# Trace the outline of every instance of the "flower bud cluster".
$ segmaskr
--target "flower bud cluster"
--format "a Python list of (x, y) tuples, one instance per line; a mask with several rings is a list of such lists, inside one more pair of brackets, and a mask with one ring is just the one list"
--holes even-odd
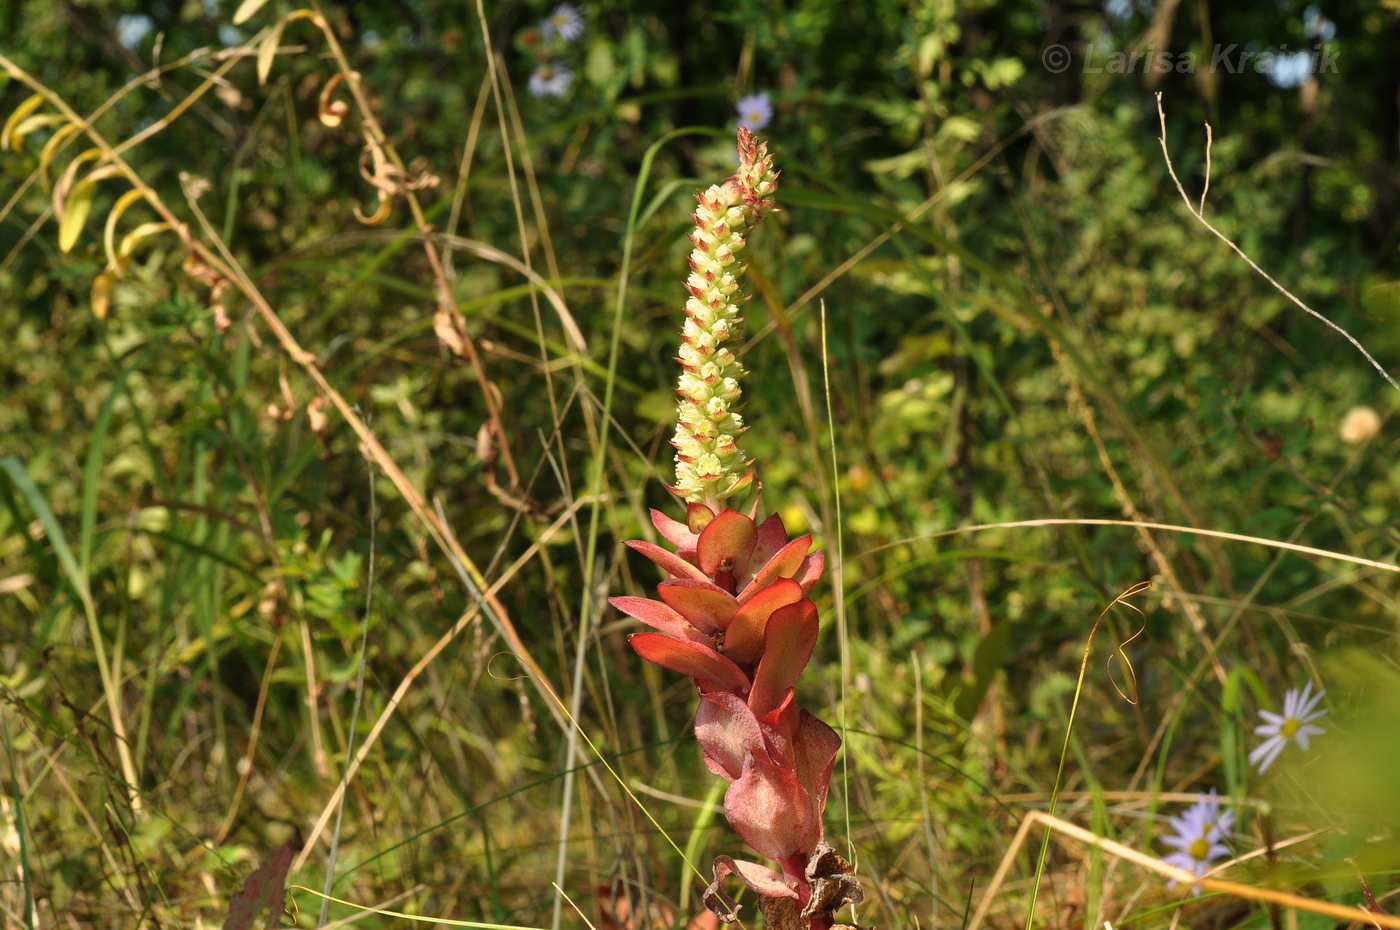
[(691, 502), (716, 505), (752, 484), (752, 473), (745, 471), (751, 462), (736, 442), (745, 427), (738, 409), (744, 368), (728, 345), (742, 334), (740, 282), (747, 266), (740, 259), (747, 231), (775, 208), (769, 197), (775, 190), (778, 173), (774, 171), (765, 144), (757, 144), (747, 129), (739, 128), (740, 169), (729, 179), (698, 193), (689, 273), (685, 285), (689, 294), (679, 358), (683, 371), (678, 383), (678, 422), (672, 442), (676, 449), (676, 485), (673, 490)]

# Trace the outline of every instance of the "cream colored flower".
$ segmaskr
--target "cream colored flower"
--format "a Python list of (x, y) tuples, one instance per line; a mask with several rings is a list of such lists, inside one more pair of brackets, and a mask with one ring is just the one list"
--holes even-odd
[(747, 128), (738, 130), (739, 169), (730, 179), (697, 194), (696, 226), (689, 238), (693, 246), (689, 261), (691, 270), (685, 285), (689, 293), (679, 359), (684, 370), (678, 382), (678, 420), (673, 442), (676, 452), (676, 486), (672, 489), (690, 501), (717, 504), (750, 485), (749, 461), (736, 441), (745, 428), (738, 409), (745, 370), (728, 345), (742, 335), (742, 318), (737, 314), (743, 297), (739, 285), (747, 266), (739, 260), (748, 230), (775, 208), (769, 197), (775, 190), (778, 173), (773, 171), (765, 145), (756, 143)]
[(1380, 431), (1381, 421), (1376, 411), (1369, 407), (1359, 406), (1349, 410), (1342, 421), (1339, 432), (1342, 440), (1350, 444), (1358, 444), (1368, 441)]

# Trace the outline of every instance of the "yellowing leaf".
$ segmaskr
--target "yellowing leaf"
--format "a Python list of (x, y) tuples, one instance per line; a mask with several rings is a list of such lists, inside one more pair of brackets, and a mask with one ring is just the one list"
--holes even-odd
[(59, 230), (59, 246), (62, 252), (69, 252), (76, 242), (90, 212), (95, 191), (95, 183), (87, 179), (75, 186), (64, 203), (64, 211)]
[(286, 20), (282, 20), (275, 24), (259, 46), (256, 66), (258, 82), (260, 86), (266, 83), (286, 24)]
[(66, 140), (83, 129), (81, 124), (70, 122), (54, 132), (43, 148), (39, 157), (38, 170), (43, 187), (47, 191), (50, 186), (48, 176), (48, 166)]
[(18, 150), (22, 147), (22, 141), (29, 134), (35, 130), (46, 126), (66, 122), (66, 117), (54, 114), (37, 114), (28, 117), (20, 122), (11, 132), (10, 143), (13, 149)]
[(0, 149), (9, 150), (13, 148), (12, 141), (12, 136), (16, 127), (45, 101), (41, 95), (35, 94), (23, 101), (10, 115), (0, 133)]
[(266, 4), (267, 0), (244, 0), (235, 11), (232, 21), (233, 25), (240, 25), (245, 22), (253, 16)]
[[(345, 78), (345, 72), (338, 72), (328, 79), (319, 97), (318, 110), (319, 118), (323, 125), (330, 127), (335, 127), (340, 125), (349, 111), (348, 105), (342, 101), (336, 101), (332, 99), (335, 90)], [(353, 76), (358, 77), (358, 73)]]
[(118, 259), (121, 267), (125, 267), (137, 245), (146, 238), (171, 229), (170, 223), (162, 221), (155, 221), (140, 224), (123, 237), (117, 251)]
[(311, 19), (319, 22), (319, 16), (312, 10), (302, 9), (288, 15), (274, 25), (259, 46), (257, 61), (257, 74), (259, 85), (264, 85), (270, 73), (285, 26), (298, 19)]
[(76, 242), (90, 212), (97, 182), (121, 174), (120, 169), (114, 165), (105, 165), (97, 168), (75, 186), (64, 202), (59, 231), (59, 245), (62, 252), (69, 252)]
[(115, 244), (115, 232), (117, 223), (123, 213), (143, 196), (141, 191), (137, 189), (132, 189), (123, 194), (115, 203), (107, 218), (104, 231), (104, 246), (108, 259), (108, 268), (118, 274), (122, 272), (122, 264), (119, 260)]
[(72, 160), (57, 181), (52, 194), (54, 213), (62, 223), (65, 213), (65, 201), (76, 180), (78, 170), (85, 163), (101, 157), (101, 151), (95, 147), (81, 153)]
[(112, 271), (106, 270), (95, 277), (91, 290), (90, 298), (93, 314), (100, 320), (105, 319), (109, 309), (117, 277)]
[(391, 200), (381, 191), (379, 193), (377, 210), (372, 214), (364, 214), (357, 203), (354, 209), (354, 215), (359, 222), (365, 225), (372, 226), (379, 225), (389, 218), (392, 208)]

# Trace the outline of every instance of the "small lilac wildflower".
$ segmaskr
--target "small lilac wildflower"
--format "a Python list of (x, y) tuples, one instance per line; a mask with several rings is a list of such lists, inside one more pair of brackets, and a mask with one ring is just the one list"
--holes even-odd
[(1280, 715), (1261, 710), (1260, 715), (1266, 722), (1255, 728), (1254, 734), (1269, 737), (1249, 754), (1249, 761), (1257, 766), (1261, 774), (1267, 770), (1283, 751), (1290, 740), (1296, 741), (1302, 751), (1308, 751), (1310, 737), (1325, 732), (1322, 728), (1311, 723), (1327, 713), (1326, 709), (1315, 709), (1327, 692), (1323, 691), (1312, 694), (1312, 683), (1308, 682), (1302, 690), (1291, 689), (1286, 692), (1284, 704), (1284, 713)]
[[(1234, 811), (1221, 811), (1215, 790), (1211, 789), (1209, 795), (1202, 795), (1200, 801), (1190, 807), (1182, 814), (1169, 819), (1169, 823), (1175, 833), (1164, 838), (1163, 842), (1177, 851), (1165, 857), (1163, 861), (1201, 877), (1211, 861), (1230, 852), (1222, 840), (1233, 830)], [(1200, 885), (1195, 887), (1195, 894), (1200, 895)], [(1175, 887), (1176, 881), (1172, 880), (1167, 887)]]
[(153, 21), (150, 17), (140, 14), (120, 16), (117, 21), (116, 28), (118, 42), (127, 50), (135, 50), (142, 39), (153, 30)]
[(1323, 41), (1330, 41), (1336, 36), (1336, 24), (1322, 15), (1320, 9), (1315, 5), (1309, 5), (1305, 10), (1303, 16), (1304, 30), (1306, 35), (1312, 39), (1319, 39)]
[(529, 92), (536, 97), (561, 97), (568, 91), (573, 79), (573, 73), (567, 65), (561, 62), (553, 62), (540, 65), (531, 75), (528, 85)]
[(1314, 65), (1313, 54), (1305, 49), (1295, 52), (1273, 55), (1267, 62), (1267, 77), (1275, 86), (1286, 89), (1301, 87), (1311, 76)]
[(737, 103), (737, 108), (739, 116), (739, 125), (752, 132), (757, 131), (765, 127), (771, 122), (773, 115), (772, 103), (767, 93), (759, 93), (740, 98)]
[(572, 42), (581, 36), (584, 30), (584, 23), (579, 9), (572, 4), (565, 2), (556, 6), (554, 10), (541, 24), (541, 30), (546, 40), (552, 39), (554, 35), (558, 35), (568, 42)]

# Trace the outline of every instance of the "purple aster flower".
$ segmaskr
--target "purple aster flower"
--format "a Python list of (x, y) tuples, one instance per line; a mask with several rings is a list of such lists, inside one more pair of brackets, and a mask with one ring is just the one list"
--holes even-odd
[(752, 132), (764, 128), (771, 122), (773, 114), (772, 103), (767, 93), (759, 93), (740, 98), (736, 105), (739, 116), (739, 125)]
[(581, 36), (584, 30), (584, 23), (579, 9), (572, 4), (565, 2), (555, 7), (554, 11), (541, 23), (541, 30), (546, 40), (552, 39), (554, 35), (558, 35), (568, 42), (572, 42)]
[[(1223, 841), (1233, 828), (1234, 811), (1221, 811), (1216, 793), (1213, 788), (1208, 795), (1202, 795), (1200, 801), (1190, 807), (1182, 814), (1168, 819), (1174, 833), (1164, 838), (1162, 842), (1176, 850), (1162, 860), (1201, 877), (1212, 860), (1229, 854), (1230, 850)], [(1200, 895), (1200, 889), (1198, 884), (1194, 893)], [(1176, 883), (1173, 879), (1168, 887), (1174, 887)]]
[(573, 79), (573, 74), (568, 66), (559, 61), (540, 65), (531, 75), (528, 85), (529, 92), (536, 97), (561, 97), (568, 91)]
[(1284, 704), (1284, 713), (1280, 715), (1261, 710), (1260, 715), (1266, 722), (1255, 728), (1254, 734), (1269, 737), (1249, 754), (1249, 761), (1257, 766), (1261, 775), (1269, 768), (1286, 747), (1290, 740), (1295, 741), (1301, 750), (1308, 751), (1310, 737), (1325, 732), (1323, 728), (1310, 724), (1315, 720), (1326, 714), (1326, 709), (1316, 710), (1317, 705), (1325, 695), (1325, 690), (1312, 694), (1312, 683), (1308, 682), (1302, 690), (1291, 689), (1286, 692)]

